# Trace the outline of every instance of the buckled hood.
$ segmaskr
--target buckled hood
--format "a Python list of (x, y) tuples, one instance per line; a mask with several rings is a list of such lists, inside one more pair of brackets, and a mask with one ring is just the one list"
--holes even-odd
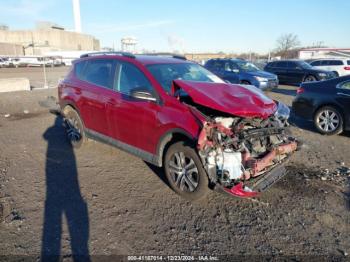
[(232, 84), (221, 83), (196, 82), (192, 81), (175, 80), (172, 91), (174, 95), (177, 90), (181, 89), (187, 93), (195, 103), (220, 111), (241, 117), (248, 117), (252, 118), (256, 117), (264, 119), (275, 113), (277, 109), (277, 105), (273, 100), (268, 97), (261, 91), (253, 86), (244, 86)]

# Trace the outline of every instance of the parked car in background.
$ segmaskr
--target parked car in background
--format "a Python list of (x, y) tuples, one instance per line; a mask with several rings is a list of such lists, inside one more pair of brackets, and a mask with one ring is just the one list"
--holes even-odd
[(9, 67), (9, 59), (6, 57), (0, 57), (0, 68), (3, 67)]
[(231, 195), (243, 197), (254, 197), (285, 175), (284, 163), (298, 147), (297, 141), (287, 132), (288, 126), (289, 108), (283, 104), (271, 99), (254, 87), (228, 84), (201, 66), (178, 56), (168, 57), (144, 55), (134, 55), (127, 53), (97, 53), (84, 55), (79, 59), (74, 61), (73, 68), (59, 85), (58, 90), (59, 103), (65, 120), (68, 137), (74, 147), (80, 147), (88, 137), (122, 149), (164, 169), (171, 188), (180, 195), (190, 200), (198, 199), (204, 196), (211, 185)]
[(16, 68), (20, 66), (22, 66), (22, 65), (19, 58), (9, 58), (9, 67), (16, 67)]
[(314, 60), (309, 64), (312, 66), (317, 69), (327, 70), (328, 71), (332, 71), (336, 76), (340, 76), (349, 75), (350, 73), (350, 58), (344, 58), (342, 59), (335, 58), (331, 59), (322, 59)]
[(350, 75), (320, 82), (308, 83), (303, 83), (297, 91), (297, 95), (293, 102), (292, 109), (295, 115), (306, 119), (313, 120), (315, 126), (320, 133), (328, 135), (340, 134), (344, 130), (350, 130)]
[(320, 81), (330, 79), (336, 77), (334, 73), (330, 71), (327, 71), (313, 68), (312, 66), (304, 61), (300, 60), (280, 60), (278, 61), (270, 62), (265, 66), (264, 70), (273, 73), (277, 75), (281, 83), (298, 84), (305, 82), (309, 82)]
[(278, 83), (279, 83), (277, 75), (267, 72), (263, 71), (257, 67), (253, 64), (244, 60), (238, 59), (212, 59), (206, 62), (205, 67), (207, 69), (218, 76), (222, 79), (229, 82), (234, 84), (238, 84), (253, 85), (260, 89), (265, 90), (272, 89), (278, 87)]

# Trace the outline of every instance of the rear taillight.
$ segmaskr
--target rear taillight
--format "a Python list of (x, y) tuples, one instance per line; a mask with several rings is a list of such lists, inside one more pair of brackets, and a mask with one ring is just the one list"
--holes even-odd
[(350, 66), (346, 66), (345, 68), (344, 66), (344, 70), (350, 70)]
[(296, 94), (299, 94), (304, 93), (305, 89), (301, 87), (299, 88), (298, 88), (296, 92), (298, 93)]

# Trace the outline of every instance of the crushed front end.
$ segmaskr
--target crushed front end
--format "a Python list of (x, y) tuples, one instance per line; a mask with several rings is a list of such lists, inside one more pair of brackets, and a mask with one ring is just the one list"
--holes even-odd
[(267, 118), (246, 118), (231, 116), (215, 116), (207, 117), (207, 121), (204, 124), (198, 139), (198, 151), (204, 165), (211, 181), (219, 188), (232, 195), (240, 197), (254, 197), (269, 187), (275, 182), (285, 175), (284, 163), (298, 147), (297, 140), (290, 136), (288, 126), (289, 108), (279, 102), (277, 111), (272, 115)]

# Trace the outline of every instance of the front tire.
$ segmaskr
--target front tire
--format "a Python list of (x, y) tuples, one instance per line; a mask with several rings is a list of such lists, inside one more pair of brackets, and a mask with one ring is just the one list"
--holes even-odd
[(170, 146), (167, 151), (165, 156), (164, 163), (165, 174), (169, 183), (170, 187), (178, 194), (184, 198), (191, 201), (197, 200), (201, 199), (205, 197), (209, 191), (209, 182), (208, 177), (204, 169), (201, 161), (198, 156), (196, 151), (189, 145), (185, 142), (179, 142)]
[(325, 135), (336, 135), (342, 133), (343, 129), (343, 118), (341, 113), (335, 108), (331, 106), (324, 106), (317, 111), (314, 117), (314, 123), (316, 127), (319, 132)]
[(79, 115), (76, 110), (69, 106), (66, 106), (63, 111), (64, 121), (66, 129), (66, 132), (68, 140), (72, 146), (72, 147), (76, 148), (80, 148), (85, 144), (86, 138), (84, 130), (84, 126), (82, 121)]

